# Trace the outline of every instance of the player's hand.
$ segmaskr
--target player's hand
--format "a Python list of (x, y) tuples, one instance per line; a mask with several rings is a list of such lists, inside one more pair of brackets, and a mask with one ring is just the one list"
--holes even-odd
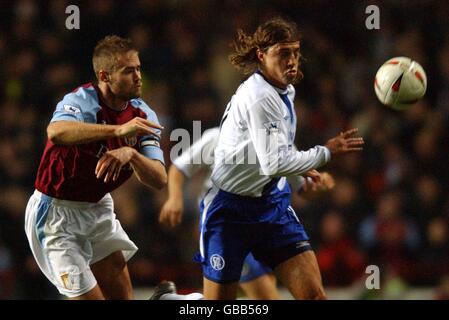
[(122, 147), (117, 149), (111, 150), (106, 152), (99, 160), (96, 167), (95, 172), (97, 178), (100, 179), (104, 177), (105, 184), (111, 180), (115, 181), (117, 180), (124, 165), (128, 164), (132, 158), (135, 151), (132, 147)]
[(307, 192), (308, 191), (315, 191), (317, 190), (317, 186), (321, 183), (321, 174), (316, 170), (311, 170), (302, 175), (305, 179), (304, 181), (303, 190)]
[(183, 204), (182, 199), (169, 199), (163, 205), (159, 215), (159, 222), (164, 225), (171, 227), (175, 227), (181, 222), (183, 213)]
[[(304, 183), (300, 192), (300, 195), (304, 198), (308, 200), (314, 200), (319, 197), (326, 192), (334, 188), (335, 184), (335, 180), (329, 173), (325, 172), (320, 173), (320, 178), (318, 181), (317, 179), (313, 180), (310, 176), (306, 176), (309, 172), (305, 175), (302, 176), (306, 178), (305, 179)], [(315, 169), (311, 171), (316, 171)]]
[(334, 188), (335, 184), (335, 181), (333, 177), (327, 172), (321, 172), (320, 175), (320, 180), (315, 180), (315, 181), (308, 177), (306, 177), (305, 182), (303, 186), (303, 190), (306, 192), (326, 192)]
[(318, 185), (317, 187), (318, 191), (322, 192), (326, 192), (333, 189), (335, 186), (335, 181), (332, 175), (327, 172), (321, 172), (321, 181)]
[(362, 146), (364, 145), (364, 141), (362, 137), (354, 137), (358, 130), (359, 129), (355, 128), (341, 133), (337, 136), (327, 141), (325, 145), (330, 151), (332, 155), (336, 155), (359, 151), (363, 150)]
[(116, 137), (129, 137), (127, 138), (138, 136), (142, 136), (152, 134), (159, 136), (153, 128), (159, 129), (163, 129), (163, 127), (157, 124), (145, 119), (138, 117), (136, 117), (126, 123), (119, 126), (115, 131)]

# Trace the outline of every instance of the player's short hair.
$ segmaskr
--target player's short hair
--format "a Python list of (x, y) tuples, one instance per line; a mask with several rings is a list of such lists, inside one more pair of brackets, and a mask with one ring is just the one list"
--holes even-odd
[[(270, 47), (278, 43), (291, 42), (300, 41), (300, 34), (296, 25), (294, 22), (286, 20), (280, 17), (277, 17), (260, 24), (253, 35), (248, 35), (241, 29), (237, 30), (234, 46), (235, 52), (228, 57), (232, 65), (241, 70), (242, 70), (245, 75), (253, 73), (258, 68), (259, 62), (257, 55), (257, 49), (264, 51)], [(303, 75), (299, 72), (301, 77)]]
[(94, 49), (92, 60), (94, 70), (97, 77), (100, 70), (105, 70), (109, 72), (115, 71), (117, 67), (120, 55), (128, 52), (133, 51), (138, 52), (138, 51), (129, 38), (122, 38), (116, 35), (109, 35), (99, 41)]

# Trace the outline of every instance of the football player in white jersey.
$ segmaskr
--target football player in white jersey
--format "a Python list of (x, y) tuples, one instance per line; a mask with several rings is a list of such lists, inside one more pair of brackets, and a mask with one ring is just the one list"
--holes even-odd
[(296, 117), (293, 107), (295, 91), (293, 85), (302, 75), (299, 69), (300, 48), (299, 35), (295, 24), (276, 17), (260, 25), (252, 36), (239, 30), (235, 45), (235, 52), (230, 58), (232, 64), (251, 76), (240, 86), (229, 103), (223, 116), (211, 179), (214, 185), (203, 198), (201, 216), (200, 253), (197, 257), (203, 268), (205, 299), (235, 299), (244, 260), (250, 251), (257, 260), (272, 268), (277, 277), (296, 299), (322, 299), (326, 297), (316, 259), (303, 226), (290, 204), (290, 189), (285, 177), (292, 175), (304, 175), (319, 181), (320, 175), (315, 169), (324, 165), (337, 155), (362, 150), (363, 138), (355, 137), (356, 129), (349, 130), (327, 141), (324, 146), (316, 146), (306, 151), (297, 151), (293, 147), (296, 130)]
[[(205, 170), (204, 175), (203, 186), (200, 194), (203, 195), (212, 187), (210, 176), (214, 159), (214, 150), (218, 142), (219, 130), (219, 126), (205, 131), (201, 138), (197, 141), (188, 149), (183, 151), (182, 155), (175, 159), (168, 172), (168, 197), (161, 209), (159, 217), (159, 221), (166, 226), (173, 227), (177, 226), (181, 221), (184, 210), (184, 195), (183, 188), (185, 180), (191, 178), (201, 170)], [(260, 300), (271, 300), (280, 298), (276, 284), (276, 280), (270, 268), (254, 259), (250, 252), (245, 259), (242, 273), (239, 282), (241, 288), (245, 294), (249, 299)], [(335, 184), (333, 177), (326, 172), (322, 172), (320, 182), (307, 181), (301, 176), (291, 176), (290, 182), (294, 187), (304, 198), (309, 199), (315, 198), (321, 194), (333, 188)], [(194, 161), (197, 159), (201, 161)]]

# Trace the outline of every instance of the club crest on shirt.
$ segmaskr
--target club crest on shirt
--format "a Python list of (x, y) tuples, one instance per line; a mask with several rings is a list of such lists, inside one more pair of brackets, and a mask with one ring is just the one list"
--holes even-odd
[(108, 150), (107, 146), (106, 146), (102, 144), (101, 143), (98, 151), (96, 154), (96, 157), (99, 158), (101, 158)]
[(124, 139), (127, 145), (132, 146), (136, 145), (137, 141), (137, 137), (133, 136), (135, 137), (125, 137)]

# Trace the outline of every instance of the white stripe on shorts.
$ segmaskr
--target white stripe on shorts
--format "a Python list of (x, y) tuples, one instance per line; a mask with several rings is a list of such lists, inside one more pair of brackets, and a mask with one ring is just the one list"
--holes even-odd
[(291, 206), (288, 206), (288, 209), (293, 215), (298, 222), (299, 223), (301, 223), (294, 210)]
[(202, 213), (201, 220), (200, 241), (200, 245), (199, 243), (200, 249), (200, 253), (203, 259), (204, 257), (204, 251), (203, 232), (203, 228), (206, 216), (207, 216), (207, 212), (211, 203), (212, 203), (219, 190), (217, 187), (213, 186), (206, 195), (203, 201), (204, 205), (204, 209)]

